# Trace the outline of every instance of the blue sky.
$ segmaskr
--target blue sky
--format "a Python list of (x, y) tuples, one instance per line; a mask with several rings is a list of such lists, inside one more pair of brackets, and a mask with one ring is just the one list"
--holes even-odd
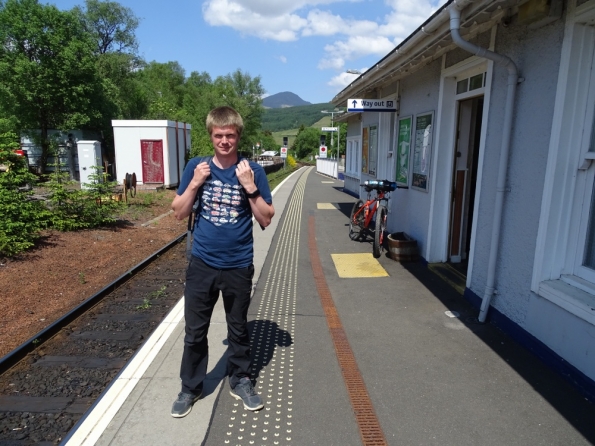
[[(213, 79), (239, 69), (253, 77), (259, 76), (268, 95), (290, 90), (310, 103), (328, 102), (358, 75), (345, 73), (347, 69), (364, 71), (389, 52), (436, 11), (447, 0), (168, 0), (119, 0), (120, 4), (130, 8), (141, 21), (136, 33), (140, 54), (145, 60), (161, 62), (178, 61), (188, 75), (193, 71), (209, 73)], [(65, 10), (78, 5), (84, 6), (84, 0), (39, 0)]]

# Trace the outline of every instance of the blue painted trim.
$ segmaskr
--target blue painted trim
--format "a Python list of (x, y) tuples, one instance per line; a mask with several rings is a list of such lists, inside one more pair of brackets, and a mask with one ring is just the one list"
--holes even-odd
[[(560, 375), (590, 401), (595, 403), (595, 381), (591, 379), (582, 372), (570, 364), (546, 345), (503, 314), (493, 307), (490, 307), (488, 314), (487, 321), (493, 324), (517, 342), (536, 356), (547, 366)], [(467, 287), (464, 292), (464, 296), (473, 306), (479, 310), (481, 306), (482, 299)]]

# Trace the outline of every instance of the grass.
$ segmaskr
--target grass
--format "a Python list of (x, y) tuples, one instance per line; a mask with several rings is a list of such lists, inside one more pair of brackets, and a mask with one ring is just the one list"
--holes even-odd
[(152, 218), (167, 212), (171, 209), (171, 203), (175, 195), (175, 190), (168, 190), (146, 191), (138, 190), (135, 197), (128, 197), (127, 205), (119, 218), (131, 221), (146, 221)]
[(275, 187), (276, 187), (287, 177), (292, 173), (300, 167), (298, 166), (292, 169), (286, 165), (286, 167), (277, 171), (267, 175), (267, 177), (269, 184), (270, 190), (273, 191)]

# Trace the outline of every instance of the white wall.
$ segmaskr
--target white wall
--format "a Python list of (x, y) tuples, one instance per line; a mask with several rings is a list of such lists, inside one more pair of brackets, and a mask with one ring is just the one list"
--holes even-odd
[[(563, 24), (559, 21), (529, 33), (525, 27), (511, 26), (497, 31), (496, 51), (510, 57), (516, 64), (524, 80), (517, 88), (507, 182), (508, 190), (505, 194), (497, 269), (496, 285), (498, 292), (491, 301), (492, 305), (513, 321), (525, 328), (531, 295), (530, 288), (541, 204), (539, 197), (542, 195), (553, 113), (563, 28)], [(495, 66), (493, 77), (481, 187), (481, 200), (477, 211), (477, 228), (471, 289), (478, 296), (483, 296), (487, 275), (487, 268), (493, 220), (497, 171), (500, 150), (506, 92), (507, 70), (501, 67)]]
[[(142, 164), (141, 140), (163, 140), (164, 187), (173, 187), (179, 185), (178, 169), (181, 177), (185, 164), (185, 154), (189, 150), (191, 142), (190, 135), (191, 126), (186, 124), (186, 144), (184, 148), (184, 123), (178, 122), (178, 144), (176, 148), (176, 122), (172, 121), (158, 120), (149, 121), (135, 120), (125, 121), (115, 119), (112, 123), (114, 130), (114, 138), (117, 181), (123, 182), (127, 174), (135, 173), (139, 184), (144, 184)], [(179, 151), (179, 156), (176, 156), (176, 151)]]
[[(428, 225), (431, 200), (429, 185), (427, 192), (411, 189), (399, 189), (391, 194), (391, 213), (388, 218), (387, 231), (392, 232), (405, 232), (417, 240), (420, 253), (425, 252), (428, 236)], [(414, 120), (417, 114), (432, 111), (437, 112), (438, 107), (441, 65), (441, 60), (436, 60), (411, 76), (400, 81), (400, 116), (406, 116), (413, 115)], [(441, 149), (436, 146), (435, 135), (436, 129), (434, 124), (434, 139), (431, 162), (433, 163), (435, 151)], [(434, 173), (433, 165), (430, 168), (428, 183), (431, 183), (431, 179)], [(410, 167), (412, 164), (412, 157), (410, 153)]]

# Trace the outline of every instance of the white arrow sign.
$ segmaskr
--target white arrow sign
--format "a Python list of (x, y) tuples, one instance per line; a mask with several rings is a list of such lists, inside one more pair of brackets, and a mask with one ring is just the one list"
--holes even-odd
[(347, 104), (348, 112), (396, 112), (396, 101), (392, 100), (364, 99), (348, 99)]

